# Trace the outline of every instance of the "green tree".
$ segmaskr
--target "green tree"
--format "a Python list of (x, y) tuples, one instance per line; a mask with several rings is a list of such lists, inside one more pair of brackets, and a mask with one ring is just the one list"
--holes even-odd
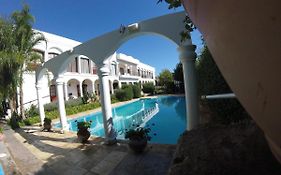
[(165, 93), (173, 93), (174, 91), (174, 84), (173, 75), (168, 69), (164, 69), (159, 75), (159, 85), (162, 86), (163, 86)]
[(30, 11), (28, 5), (24, 5), (22, 10), (20, 11), (15, 11), (12, 15), (11, 19), (14, 26), (14, 35), (16, 42), (15, 42), (18, 52), (22, 55), (22, 59), (23, 59), (20, 66), (19, 81), (20, 97), (20, 111), (22, 118), (26, 118), (24, 117), (23, 96), (23, 89), (22, 85), (23, 77), (23, 72), (26, 71), (25, 67), (29, 62), (34, 61), (38, 61), (42, 63), (43, 61), (39, 56), (39, 55), (34, 52), (33, 49), (34, 46), (39, 43), (46, 40), (42, 34), (33, 30), (32, 27), (34, 23), (34, 18), (30, 13)]
[(173, 73), (173, 77), (175, 81), (176, 91), (181, 93), (184, 92), (184, 81), (183, 72), (183, 68), (181, 63), (179, 63), (175, 66), (177, 67), (175, 68)]
[[(199, 94), (202, 95), (216, 94), (227, 93), (231, 93), (232, 91), (225, 80), (218, 68), (211, 54), (205, 45), (204, 48), (197, 62), (196, 68), (197, 70), (199, 79), (198, 80)], [(205, 102), (209, 107), (214, 114), (214, 119), (219, 122), (226, 124), (248, 118), (248, 114), (242, 106), (237, 99), (219, 99), (215, 100), (208, 100)]]
[(15, 46), (16, 40), (14, 34), (14, 27), (11, 21), (1, 18), (0, 19), (0, 83), (0, 89), (2, 100), (7, 99), (10, 101), (10, 106), (13, 112), (16, 107), (16, 93), (19, 82), (20, 81), (18, 75), (20, 71), (20, 66), (22, 63), (22, 56), (18, 51), (16, 45)]
[(148, 93), (152, 95), (155, 93), (155, 87), (153, 83), (151, 82), (147, 82), (149, 83), (144, 83), (143, 86), (142, 90), (144, 93)]

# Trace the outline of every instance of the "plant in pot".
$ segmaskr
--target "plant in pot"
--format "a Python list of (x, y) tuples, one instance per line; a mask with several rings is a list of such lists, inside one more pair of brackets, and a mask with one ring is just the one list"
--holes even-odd
[(90, 133), (88, 129), (92, 126), (91, 125), (92, 121), (84, 121), (78, 122), (77, 120), (74, 122), (77, 122), (77, 130), (78, 128), (77, 134), (79, 142), (84, 143), (86, 143), (88, 140), (90, 136)]
[(149, 134), (151, 130), (150, 128), (139, 127), (139, 126), (134, 129), (130, 129), (126, 132), (125, 133), (125, 139), (129, 139), (129, 143), (128, 143), (130, 148), (136, 153), (142, 153), (145, 149), (147, 145), (147, 142), (150, 141), (151, 137)]
[(49, 132), (50, 131), (52, 127), (51, 122), (52, 124), (52, 120), (50, 118), (46, 117), (45, 116), (43, 126), (43, 130), (47, 130)]

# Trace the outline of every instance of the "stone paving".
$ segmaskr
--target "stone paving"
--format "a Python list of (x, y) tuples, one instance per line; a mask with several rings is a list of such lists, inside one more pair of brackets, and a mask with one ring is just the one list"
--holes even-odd
[(167, 173), (176, 145), (162, 145), (150, 144), (147, 149), (143, 154), (137, 155), (132, 152), (124, 141), (120, 141), (115, 145), (111, 146), (103, 145), (103, 138), (91, 137), (89, 143), (85, 144), (78, 143), (76, 134), (69, 132), (61, 135), (58, 131), (50, 132), (43, 132), (38, 128), (26, 128), (24, 129), (20, 129), (15, 132), (11, 129), (3, 131), (6, 136), (5, 141), (17, 166), (18, 170), (23, 174), (44, 174), (61, 175), (65, 174), (70, 175), (87, 175), (91, 174), (96, 175), (104, 175), (108, 174), (113, 175), (148, 175), (167, 174)]

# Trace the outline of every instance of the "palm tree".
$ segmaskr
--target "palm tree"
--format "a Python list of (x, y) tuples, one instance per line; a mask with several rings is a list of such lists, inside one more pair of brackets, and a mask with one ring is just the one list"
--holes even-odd
[(0, 83), (1, 81), (0, 86), (1, 98), (4, 99), (9, 99), (12, 110), (16, 109), (16, 93), (19, 81), (18, 75), (20, 71), (20, 66), (22, 63), (22, 57), (17, 51), (17, 49), (15, 43), (16, 41), (14, 37), (13, 30), (14, 28), (11, 22), (7, 20), (1, 19), (0, 20)]
[(23, 89), (22, 85), (23, 77), (23, 73), (25, 70), (25, 65), (29, 62), (37, 60), (39, 60), (42, 64), (44, 60), (40, 59), (39, 55), (37, 54), (33, 51), (33, 47), (37, 44), (43, 41), (46, 41), (45, 37), (39, 32), (33, 31), (32, 26), (34, 22), (34, 18), (30, 13), (30, 11), (28, 5), (24, 5), (22, 10), (21, 11), (17, 11), (12, 14), (12, 20), (14, 24), (14, 35), (16, 39), (16, 46), (18, 50), (18, 52), (22, 55), (23, 61), (21, 65), (21, 70), (19, 75), (20, 103), (20, 111), (22, 118), (25, 118), (24, 114), (23, 101)]

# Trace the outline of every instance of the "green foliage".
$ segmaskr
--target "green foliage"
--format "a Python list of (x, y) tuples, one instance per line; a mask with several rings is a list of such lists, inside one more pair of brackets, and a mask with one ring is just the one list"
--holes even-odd
[(88, 104), (90, 99), (90, 96), (88, 92), (87, 92), (83, 94), (82, 100), (83, 104)]
[(141, 90), (145, 93), (148, 93), (152, 95), (155, 93), (155, 85), (151, 82), (143, 84), (143, 89)]
[(149, 134), (151, 130), (150, 128), (137, 127), (136, 129), (130, 129), (129, 131), (125, 132), (125, 139), (136, 140), (141, 140), (145, 139), (149, 140), (151, 139), (151, 135), (150, 137)]
[(115, 92), (115, 98), (116, 96), (117, 100), (122, 101), (126, 101), (127, 100), (126, 97), (126, 93), (124, 89), (117, 89)]
[[(101, 106), (100, 105), (100, 104), (96, 102), (94, 103), (84, 104), (76, 105), (78, 106), (74, 106), (68, 105), (70, 106), (66, 107), (66, 114), (69, 115), (75, 114), (89, 110), (95, 109)], [(40, 123), (40, 119), (39, 115), (34, 115), (36, 116), (31, 116), (23, 120), (23, 124), (28, 125), (33, 125), (37, 123)], [(46, 116), (45, 120), (46, 119), (50, 119), (51, 120), (55, 119), (59, 117), (59, 113), (57, 109), (54, 110), (45, 112)], [(72, 105), (76, 103), (72, 101)]]
[(3, 132), (3, 128), (1, 126), (0, 128), (0, 134), (4, 133)]
[(115, 96), (117, 99), (117, 100), (121, 101), (125, 101), (133, 99), (134, 95), (133, 91), (133, 87), (130, 85), (124, 85), (123, 84), (122, 89), (117, 89), (115, 92)]
[(44, 119), (44, 124), (51, 124), (52, 120), (50, 118), (46, 117)]
[[(202, 95), (218, 94), (225, 93), (230, 93), (232, 92), (230, 88), (222, 75), (213, 59), (211, 54), (206, 46), (205, 46), (200, 56), (196, 66), (198, 72), (199, 80), (198, 84), (199, 86), (199, 94)], [(215, 120), (221, 123), (227, 124), (238, 121), (243, 119), (248, 118), (248, 115), (237, 99), (219, 99), (215, 100), (207, 100), (204, 104), (208, 105), (210, 109), (215, 115)]]
[(48, 112), (56, 110), (58, 107), (57, 106), (57, 102), (52, 102), (44, 105), (44, 110)]
[(164, 69), (159, 75), (159, 84), (163, 86), (164, 86), (168, 83), (173, 82), (173, 75), (168, 69)]
[(132, 85), (133, 94), (133, 98), (140, 98), (141, 96), (141, 89), (139, 84), (135, 84), (137, 85)]
[(174, 80), (173, 75), (168, 69), (164, 69), (159, 75), (159, 85), (162, 86), (165, 93), (174, 93)]
[(13, 112), (9, 123), (12, 129), (16, 129), (20, 127), (19, 121), (19, 117), (16, 112)]
[(23, 123), (28, 126), (35, 124), (40, 122), (40, 118), (37, 114), (36, 116), (29, 117), (23, 120)]
[(113, 104), (119, 102), (119, 101), (113, 93), (111, 96), (111, 103)]
[(77, 121), (76, 119), (78, 131), (79, 130), (89, 129), (91, 127), (92, 121), (85, 121), (77, 122)]
[(25, 115), (27, 118), (30, 117), (34, 116), (39, 115), (39, 111), (37, 107), (36, 106), (32, 104), (29, 109), (25, 110)]
[(81, 105), (83, 104), (83, 102), (82, 98), (78, 97), (80, 98), (73, 99), (69, 99), (69, 100), (65, 102), (65, 106), (67, 107), (71, 107)]
[[(181, 1), (179, 0), (165, 0), (165, 2), (169, 4), (168, 9), (177, 8), (181, 6)], [(163, 2), (163, 0), (158, 0), (157, 3)]]

